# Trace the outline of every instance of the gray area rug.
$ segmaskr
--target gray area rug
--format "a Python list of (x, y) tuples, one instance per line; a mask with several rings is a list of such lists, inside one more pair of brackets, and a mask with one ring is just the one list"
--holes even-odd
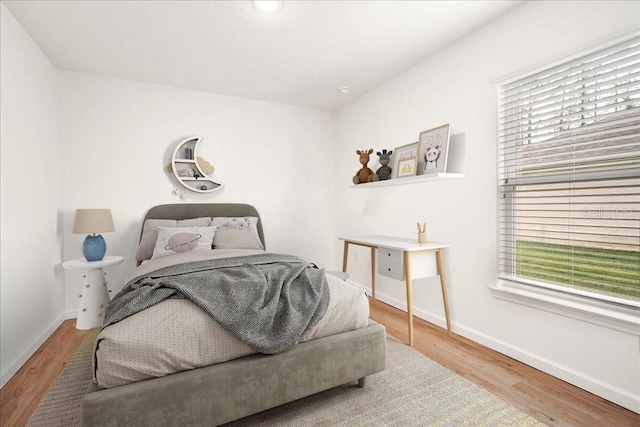
[(92, 380), (92, 361), (93, 345), (98, 334), (99, 328), (89, 330), (72, 356), (69, 360), (61, 373), (47, 392), (29, 420), (26, 426), (80, 426), (80, 401)]
[[(231, 423), (226, 427), (253, 426), (495, 426), (540, 426), (544, 425), (476, 385), (432, 361), (413, 349), (389, 337), (387, 343), (387, 362), (385, 371), (368, 377), (365, 388), (359, 389), (355, 385), (338, 387)], [(36, 410), (29, 422), (28, 426), (79, 426), (80, 400), (91, 380), (91, 355), (93, 342), (98, 329), (89, 332), (67, 365)]]

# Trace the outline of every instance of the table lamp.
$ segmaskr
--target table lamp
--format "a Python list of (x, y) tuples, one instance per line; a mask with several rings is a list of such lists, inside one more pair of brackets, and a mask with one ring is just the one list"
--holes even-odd
[(87, 234), (83, 244), (83, 255), (87, 261), (99, 261), (103, 259), (106, 252), (106, 243), (103, 237), (98, 233), (115, 231), (114, 225), (110, 209), (77, 209), (72, 230), (72, 234)]

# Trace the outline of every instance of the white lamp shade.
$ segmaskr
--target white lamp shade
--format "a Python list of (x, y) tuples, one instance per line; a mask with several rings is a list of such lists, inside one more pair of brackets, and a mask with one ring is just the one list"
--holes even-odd
[(115, 229), (110, 209), (77, 209), (76, 212), (72, 232), (72, 234), (95, 234), (105, 232), (113, 232)]

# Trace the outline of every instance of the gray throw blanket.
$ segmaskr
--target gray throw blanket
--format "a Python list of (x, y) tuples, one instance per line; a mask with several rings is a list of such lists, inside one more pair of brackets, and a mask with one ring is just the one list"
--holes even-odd
[(295, 256), (266, 253), (255, 255), (192, 262), (166, 267), (135, 278), (128, 282), (109, 304), (106, 311), (104, 327), (108, 326), (151, 306), (169, 298), (187, 298), (199, 306), (232, 334), (258, 352), (272, 354), (286, 350), (298, 343), (305, 332), (313, 327), (323, 317), (329, 303), (329, 289), (323, 271)]

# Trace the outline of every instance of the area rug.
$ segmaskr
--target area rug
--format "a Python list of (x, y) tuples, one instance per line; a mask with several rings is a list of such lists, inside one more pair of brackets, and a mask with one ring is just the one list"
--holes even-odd
[[(387, 359), (385, 371), (368, 377), (364, 389), (359, 389), (354, 384), (339, 387), (230, 423), (226, 427), (268, 426), (426, 426), (545, 426), (539, 422), (476, 385), (432, 361), (413, 349), (392, 338), (387, 338)], [(49, 391), (29, 421), (29, 426), (79, 426), (80, 399), (91, 381), (91, 349), (97, 330), (89, 333)]]
[(93, 345), (100, 329), (96, 328), (88, 331), (78, 347), (62, 371), (48, 391), (28, 421), (27, 426), (80, 426), (80, 402), (92, 379), (92, 361)]

